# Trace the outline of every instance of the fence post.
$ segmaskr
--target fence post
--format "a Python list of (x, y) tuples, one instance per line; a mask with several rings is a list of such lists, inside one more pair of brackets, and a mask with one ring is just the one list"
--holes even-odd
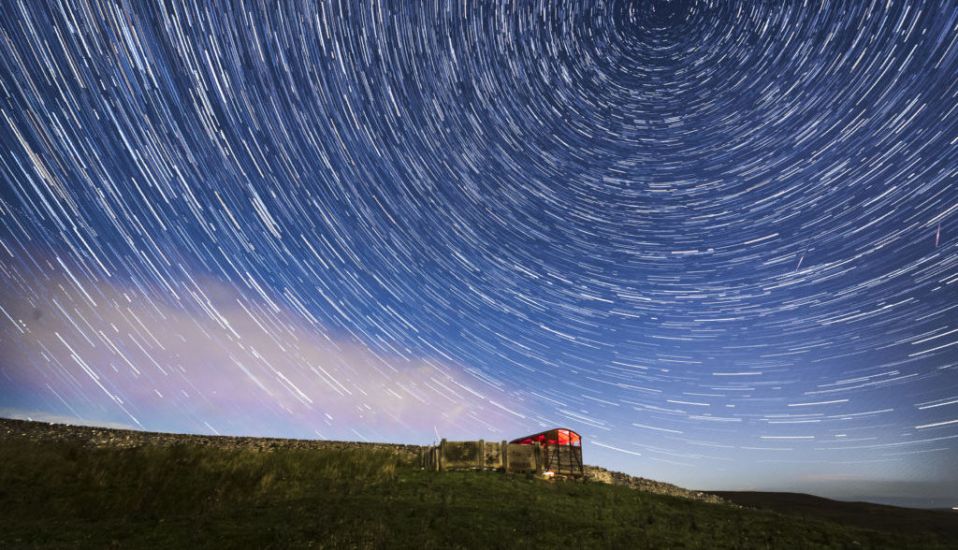
[(440, 442), (439, 449), (439, 453), (438, 462), (440, 471), (444, 471), (445, 467), (445, 460), (444, 456), (445, 454), (446, 440), (444, 437)]
[(439, 452), (439, 448), (440, 447), (436, 446), (431, 447), (431, 452), (432, 464), (431, 466), (434, 471), (440, 471)]
[(500, 444), (500, 455), (499, 459), (500, 461), (500, 465), (504, 472), (508, 472), (508, 444), (506, 440), (502, 440)]
[(483, 470), (485, 466), (485, 442), (482, 438), (478, 442), (478, 446), (479, 450), (478, 455), (478, 466), (479, 470)]

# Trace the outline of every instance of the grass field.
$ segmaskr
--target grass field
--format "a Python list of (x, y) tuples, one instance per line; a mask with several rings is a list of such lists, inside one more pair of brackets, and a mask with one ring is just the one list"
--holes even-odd
[(188, 445), (94, 448), (70, 441), (37, 441), (7, 437), (0, 440), (0, 548), (47, 547), (192, 548), (197, 547), (265, 548), (309, 547), (324, 548), (837, 548), (942, 548), (955, 542), (934, 533), (882, 532), (775, 513), (692, 501), (595, 483), (544, 481), (490, 472), (427, 472), (418, 470), (395, 453), (364, 449), (280, 449), (269, 452)]

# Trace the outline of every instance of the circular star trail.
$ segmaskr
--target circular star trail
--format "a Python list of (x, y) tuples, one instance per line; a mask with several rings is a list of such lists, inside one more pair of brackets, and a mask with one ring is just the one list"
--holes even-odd
[(629, 471), (705, 485), (722, 478), (846, 479), (867, 462), (872, 480), (958, 482), (958, 214), (958, 8), (950, 1), (746, 2), (703, 1), (517, 2), (69, 2), (0, 4), (0, 309), (0, 405), (7, 414), (43, 413), (157, 429), (318, 434), (324, 437), (427, 440), (436, 435), (527, 432), (558, 423), (582, 431), (595, 456)]

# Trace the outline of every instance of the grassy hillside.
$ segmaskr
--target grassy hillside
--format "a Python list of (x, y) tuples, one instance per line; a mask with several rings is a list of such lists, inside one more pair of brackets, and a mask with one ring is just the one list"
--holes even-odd
[(377, 448), (276, 448), (270, 451), (180, 443), (123, 448), (97, 447), (67, 439), (44, 441), (8, 432), (0, 435), (0, 547), (182, 547), (451, 548), (552, 547), (637, 548), (944, 548), (947, 540), (932, 534), (889, 533), (842, 526), (825, 522), (653, 494), (599, 483), (549, 482), (491, 472), (423, 472), (412, 466), (407, 455)]

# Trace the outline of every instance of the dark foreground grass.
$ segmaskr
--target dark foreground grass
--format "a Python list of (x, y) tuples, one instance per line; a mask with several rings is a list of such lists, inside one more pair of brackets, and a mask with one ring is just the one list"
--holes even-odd
[(774, 492), (716, 492), (713, 493), (734, 503), (754, 508), (762, 508), (793, 516), (809, 516), (846, 525), (852, 525), (869, 529), (897, 532), (925, 532), (958, 544), (958, 514), (953, 511), (904, 508), (864, 502), (849, 502), (837, 501), (805, 494)]
[(416, 470), (391, 453), (359, 449), (250, 451), (191, 446), (91, 449), (74, 443), (0, 439), (0, 547), (265, 548), (307, 547), (328, 548), (843, 548), (944, 548), (950, 542), (925, 533), (885, 533), (784, 516), (775, 513), (708, 504), (593, 483), (541, 481), (491, 472), (432, 473)]

